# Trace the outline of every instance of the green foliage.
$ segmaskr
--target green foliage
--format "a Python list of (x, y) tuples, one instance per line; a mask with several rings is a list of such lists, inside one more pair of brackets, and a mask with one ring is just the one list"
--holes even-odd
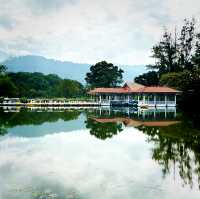
[(14, 84), (10, 79), (11, 78), (9, 78), (5, 76), (6, 77), (1, 77), (0, 80), (0, 96), (9, 97), (15, 97), (17, 94), (17, 88)]
[(200, 69), (200, 33), (196, 35), (197, 40), (195, 44), (195, 52), (193, 56), (192, 57), (192, 63), (194, 64), (194, 68), (196, 69)]
[[(188, 184), (192, 186), (196, 179), (194, 176), (198, 177), (200, 180), (200, 158), (199, 154), (200, 134), (199, 130), (191, 126), (192, 121), (188, 121), (187, 117), (186, 120), (176, 124), (170, 126), (162, 127), (156, 127), (144, 126), (136, 127), (148, 136), (148, 142), (153, 143), (154, 147), (152, 149), (152, 157), (162, 168), (163, 175), (164, 177), (171, 172), (173, 167), (170, 165), (176, 164), (178, 170), (177, 170), (180, 176), (183, 181), (183, 184)], [(195, 165), (193, 160), (195, 159)], [(200, 188), (200, 182), (199, 185)]]
[(160, 42), (154, 46), (153, 45), (152, 52), (152, 57), (155, 58), (156, 61), (155, 65), (149, 65), (146, 67), (153, 69), (157, 69), (160, 74), (167, 72), (171, 72), (175, 71), (177, 65), (176, 60), (177, 62), (177, 48), (176, 41), (173, 40), (172, 35), (172, 34), (166, 31), (165, 31)]
[(21, 112), (10, 112), (6, 114), (4, 113), (2, 109), (0, 109), (0, 129), (5, 128), (11, 128), (15, 126), (22, 125), (38, 125), (42, 124), (46, 122), (55, 122), (61, 119), (64, 121), (68, 121), (72, 120), (77, 119), (80, 114), (80, 112), (75, 110), (74, 111), (56, 112), (29, 112), (29, 111), (25, 109), (20, 111)]
[(192, 54), (195, 48), (194, 43), (196, 38), (195, 33), (195, 21), (194, 19), (190, 20), (185, 19), (184, 21), (184, 25), (183, 25), (179, 35), (177, 35), (176, 29), (174, 34), (171, 33), (167, 31), (165, 31), (160, 42), (157, 43), (159, 44), (154, 45), (152, 49), (152, 57), (155, 58), (155, 64), (153, 65), (148, 65), (147, 67), (151, 69), (156, 69), (159, 74), (162, 74), (170, 72), (178, 72), (182, 71), (186, 69), (188, 70), (192, 70), (194, 68), (192, 62)]
[(181, 90), (185, 92), (199, 92), (200, 84), (200, 70), (195, 70), (191, 71), (185, 70), (185, 71), (177, 73), (167, 73), (162, 75), (160, 80), (160, 84), (163, 85), (167, 85), (167, 86), (176, 88)]
[(90, 67), (90, 72), (86, 74), (86, 78), (85, 79), (89, 87), (115, 87), (122, 83), (122, 76), (123, 70), (118, 68), (118, 66), (115, 66), (111, 63), (107, 63), (106, 61), (102, 61)]
[(5, 75), (7, 68), (5, 65), (0, 65), (0, 76)]
[(77, 81), (68, 79), (64, 79), (61, 83), (59, 89), (59, 93), (60, 91), (59, 95), (65, 97), (79, 97), (83, 95), (84, 93), (84, 88), (82, 84)]
[(194, 34), (195, 28), (195, 21), (194, 19), (190, 20), (185, 19), (184, 22), (184, 24), (181, 30), (181, 33), (179, 39), (179, 45), (178, 52), (179, 56), (178, 59), (178, 63), (182, 69), (192, 70), (193, 68), (193, 66), (191, 62), (192, 54), (193, 48), (194, 50), (194, 45), (193, 45), (195, 37), (195, 32)]
[[(176, 29), (174, 33), (175, 34), (165, 31), (160, 42), (153, 46), (152, 51), (152, 57), (155, 58), (155, 65), (148, 65), (147, 67), (156, 71), (158, 75), (159, 79), (159, 84), (164, 85), (178, 89), (182, 91), (182, 95), (181, 99), (182, 108), (190, 107), (199, 107), (200, 93), (200, 34), (195, 29), (195, 20), (193, 19), (189, 20), (185, 19), (182, 27), (178, 35)], [(141, 83), (145, 85), (154, 85), (154, 82), (150, 81), (148, 84), (149, 73), (146, 73), (135, 78), (135, 82)]]
[(19, 72), (17, 73), (9, 73), (5, 76), (1, 76), (0, 79), (0, 96), (9, 97), (31, 98), (42, 97), (73, 97), (80, 96), (84, 94), (84, 88), (82, 84), (76, 81), (72, 80), (70, 80), (62, 79), (56, 75), (52, 74), (46, 75), (36, 72), (37, 73)]
[(85, 122), (86, 124), (86, 128), (89, 128), (90, 130), (90, 134), (95, 136), (96, 138), (104, 140), (108, 138), (112, 138), (114, 134), (115, 135), (116, 135), (123, 130), (122, 125), (123, 124), (119, 124), (112, 122), (106, 123), (102, 123), (95, 121), (95, 119), (88, 118)]
[(160, 84), (163, 85), (170, 86), (168, 87), (173, 87), (182, 91), (181, 104), (180, 104), (185, 110), (187, 109), (191, 109), (193, 106), (196, 110), (197, 109), (199, 108), (200, 90), (200, 70), (195, 70), (191, 71), (185, 70), (183, 72), (175, 73), (171, 73), (163, 74), (160, 80)]
[(57, 76), (53, 75), (45, 75), (41, 73), (34, 73), (20, 72), (18, 73), (10, 73), (8, 74), (11, 79), (15, 85), (19, 88), (18, 96), (21, 97), (53, 97), (57, 95), (56, 90), (57, 84), (58, 84), (63, 80)]
[(191, 79), (191, 75), (189, 71), (185, 71), (181, 72), (176, 72), (163, 74), (160, 79), (160, 84), (163, 85), (167, 86), (181, 90), (185, 90), (188, 86), (190, 83)]
[(27, 103), (28, 101), (29, 100), (25, 97), (21, 97), (23, 98), (20, 98), (20, 102), (23, 103)]
[(153, 71), (152, 71), (145, 73), (141, 75), (140, 75), (134, 79), (135, 82), (146, 86), (153, 86), (151, 85), (157, 86), (159, 83), (159, 78), (157, 72)]

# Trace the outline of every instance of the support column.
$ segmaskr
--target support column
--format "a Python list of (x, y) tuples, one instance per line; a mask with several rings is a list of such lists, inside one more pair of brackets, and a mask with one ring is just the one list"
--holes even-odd
[(165, 107), (165, 120), (167, 117), (167, 107)]
[(99, 101), (101, 104), (101, 95), (99, 95)]
[(154, 106), (156, 106), (156, 94), (154, 94)]
[(127, 97), (128, 103), (130, 100), (130, 98), (129, 93)]
[(174, 118), (176, 118), (176, 108), (175, 106), (174, 114)]
[(138, 104), (139, 102), (139, 93), (137, 96)]
[(146, 97), (144, 93), (143, 95), (143, 104), (145, 104), (145, 97)]
[(110, 94), (108, 97), (109, 103), (110, 105), (111, 98)]
[(176, 104), (176, 93), (174, 98), (175, 106)]
[(156, 117), (156, 108), (154, 108), (154, 120)]
[(167, 106), (167, 95), (165, 95), (165, 106)]

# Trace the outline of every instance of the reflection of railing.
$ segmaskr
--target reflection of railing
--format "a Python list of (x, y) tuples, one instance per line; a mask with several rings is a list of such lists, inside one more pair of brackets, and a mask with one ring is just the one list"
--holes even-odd
[(144, 101), (142, 100), (138, 102), (141, 104), (154, 105), (175, 105), (176, 104), (175, 101)]

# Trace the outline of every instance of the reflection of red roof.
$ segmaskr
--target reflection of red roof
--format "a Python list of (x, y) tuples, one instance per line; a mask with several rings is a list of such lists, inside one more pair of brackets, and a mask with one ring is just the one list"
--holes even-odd
[(135, 84), (130, 84), (126, 83), (123, 87), (117, 88), (96, 88), (90, 91), (89, 94), (106, 93), (114, 93), (118, 94), (123, 93), (123, 94), (134, 93), (177, 93), (181, 91), (179, 91), (168, 87), (162, 86), (154, 86), (148, 87), (150, 86), (144, 86), (139, 84), (133, 83)]
[(92, 118), (96, 121), (100, 123), (105, 123), (120, 122), (125, 124), (125, 126), (135, 126), (133, 127), (142, 126), (150, 126), (154, 127), (153, 126), (157, 127), (168, 126), (175, 124), (180, 123), (180, 121), (166, 121), (168, 120), (164, 121), (143, 121), (135, 120), (128, 118)]

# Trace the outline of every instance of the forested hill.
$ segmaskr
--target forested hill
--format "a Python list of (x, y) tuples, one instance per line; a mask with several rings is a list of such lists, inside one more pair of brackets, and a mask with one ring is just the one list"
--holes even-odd
[[(9, 58), (2, 63), (8, 67), (8, 71), (15, 72), (40, 72), (46, 74), (52, 73), (50, 74), (56, 74), (63, 78), (71, 79), (76, 80), (82, 83), (85, 83), (84, 78), (85, 78), (85, 74), (88, 72), (91, 65), (89, 64), (84, 64), (76, 63), (65, 61), (61, 61), (50, 59), (40, 56), (26, 55), (28, 56), (13, 57)], [(124, 72), (123, 77), (125, 81), (130, 80), (128, 81), (133, 80), (136, 76), (145, 72), (145, 67), (142, 65), (137, 65), (133, 66), (118, 66), (124, 70)]]
[(54, 74), (45, 75), (41, 73), (36, 72), (34, 73), (23, 72), (19, 72), (17, 73), (8, 73), (5, 75), (0, 75), (0, 97), (18, 97), (22, 98), (23, 97), (27, 98), (44, 97), (64, 97), (68, 98), (75, 97), (82, 97), (84, 94), (84, 88), (82, 84), (77, 81), (68, 79), (63, 79), (58, 76)]

